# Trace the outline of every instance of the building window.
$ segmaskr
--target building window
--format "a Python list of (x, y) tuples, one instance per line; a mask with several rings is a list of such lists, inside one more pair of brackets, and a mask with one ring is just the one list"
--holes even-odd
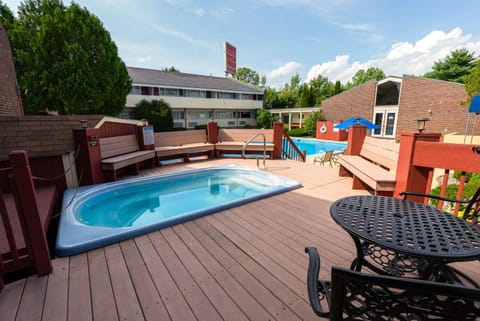
[(209, 112), (207, 111), (189, 111), (187, 114), (188, 119), (197, 120), (208, 120), (209, 118)]
[(215, 112), (215, 118), (218, 119), (234, 119), (235, 117), (234, 112), (228, 111), (219, 111)]
[(173, 120), (184, 120), (185, 118), (185, 112), (183, 111), (172, 111), (172, 114)]
[(240, 111), (239, 114), (239, 118), (253, 118), (252, 116), (252, 112), (248, 111)]
[(399, 82), (388, 81), (388, 82), (381, 84), (377, 86), (376, 106), (393, 106), (398, 105), (400, 93), (400, 89), (401, 83)]
[(179, 92), (178, 89), (174, 88), (164, 88), (165, 92), (164, 91), (164, 95), (169, 96), (179, 96)]
[(140, 95), (141, 93), (140, 86), (132, 86), (131, 94), (134, 95)]
[(217, 95), (218, 98), (221, 99), (233, 99), (235, 98), (234, 93), (230, 92), (218, 92)]
[(142, 86), (140, 90), (141, 91), (141, 95), (152, 95), (152, 89), (151, 87), (143, 86)]
[(254, 100), (254, 95), (252, 94), (241, 94), (241, 99), (244, 100)]
[(204, 98), (206, 97), (206, 93), (205, 91), (195, 90), (185, 90), (186, 93), (185, 96), (192, 97)]

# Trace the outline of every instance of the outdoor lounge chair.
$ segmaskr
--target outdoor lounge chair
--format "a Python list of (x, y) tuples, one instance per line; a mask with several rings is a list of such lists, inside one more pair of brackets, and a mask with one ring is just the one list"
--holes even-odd
[(330, 167), (333, 167), (333, 164), (332, 164), (334, 160), (333, 157), (333, 150), (328, 150), (326, 153), (320, 156), (315, 157), (314, 160), (314, 165), (317, 161), (318, 162), (322, 165), (324, 165), (327, 161), (330, 165)]
[(318, 316), (328, 318), (332, 320), (417, 320), (476, 320), (480, 315), (480, 290), (466, 287), (422, 280), (366, 274), (336, 267), (332, 267), (331, 282), (318, 279), (320, 267), (320, 258), (316, 249), (308, 246), (305, 250), (309, 255), (309, 263), (307, 277), (308, 295), (312, 309)]

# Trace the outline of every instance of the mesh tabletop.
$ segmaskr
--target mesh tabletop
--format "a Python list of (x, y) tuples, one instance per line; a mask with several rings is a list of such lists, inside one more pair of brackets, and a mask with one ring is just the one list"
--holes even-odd
[(340, 199), (333, 203), (330, 209), (331, 215), (335, 222), (341, 226), (353, 236), (394, 251), (432, 260), (452, 261), (466, 261), (480, 258), (480, 229), (464, 220), (435, 208), (419, 203), (406, 200), (380, 196), (354, 196)]

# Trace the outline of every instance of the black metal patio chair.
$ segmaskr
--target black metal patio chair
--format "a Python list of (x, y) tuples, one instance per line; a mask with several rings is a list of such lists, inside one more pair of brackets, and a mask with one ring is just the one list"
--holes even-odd
[(307, 286), (310, 303), (313, 310), (318, 316), (328, 318), (335, 321), (340, 320), (394, 320), (403, 321), (444, 320), (458, 321), (463, 320), (480, 320), (480, 290), (466, 287), (422, 280), (367, 274), (335, 267), (332, 268), (331, 282), (318, 279), (320, 267), (320, 258), (315, 247), (308, 247), (304, 249), (309, 255), (309, 263), (307, 275)]
[(471, 199), (467, 200), (457, 199), (451, 199), (435, 195), (422, 193), (405, 191), (398, 193), (406, 199), (410, 196), (416, 196), (425, 197), (431, 199), (435, 199), (441, 201), (453, 203), (464, 204), (465, 206), (463, 210), (463, 214), (462, 218), (473, 224), (480, 224), (479, 220), (480, 212), (480, 186)]

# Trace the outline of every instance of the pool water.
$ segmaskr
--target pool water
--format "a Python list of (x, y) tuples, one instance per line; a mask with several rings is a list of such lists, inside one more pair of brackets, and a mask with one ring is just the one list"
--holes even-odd
[(230, 166), (214, 167), (156, 176), (139, 178), (65, 190), (56, 246), (56, 256), (66, 256), (76, 254), (190, 220), (209, 214), (293, 189), (301, 187), (299, 182), (263, 171), (231, 164)]
[(306, 156), (315, 156), (320, 154), (324, 154), (326, 151), (330, 150), (337, 151), (341, 151), (347, 148), (347, 143), (341, 142), (331, 142), (313, 139), (306, 139), (292, 138), (292, 139), (299, 149), (301, 151), (306, 151)]

